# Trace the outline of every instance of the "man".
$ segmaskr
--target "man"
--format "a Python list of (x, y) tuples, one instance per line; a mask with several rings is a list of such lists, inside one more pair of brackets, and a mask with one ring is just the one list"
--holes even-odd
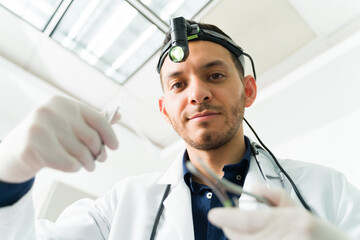
[[(176, 63), (171, 61), (167, 55), (159, 65), (160, 74), (164, 95), (159, 101), (159, 108), (164, 117), (185, 141), (186, 149), (165, 174), (151, 174), (127, 179), (119, 183), (112, 191), (95, 201), (82, 200), (67, 208), (55, 223), (41, 220), (34, 223), (29, 190), (33, 178), (42, 167), (50, 167), (64, 171), (75, 171), (82, 167), (89, 171), (95, 170), (93, 158), (101, 154), (103, 162), (105, 154), (100, 152), (102, 143), (114, 150), (118, 144), (116, 138), (109, 125), (100, 115), (83, 105), (58, 96), (37, 110), (16, 128), (0, 145), (0, 178), (3, 182), (0, 187), (8, 192), (1, 192), (0, 227), (0, 239), (35, 239), (35, 233), (38, 239), (148, 239), (154, 237), (158, 239), (225, 239), (225, 234), (232, 239), (337, 239), (360, 238), (360, 231), (357, 225), (360, 219), (359, 205), (360, 193), (337, 172), (308, 164), (291, 161), (282, 161), (283, 166), (292, 176), (314, 214), (309, 213), (298, 203), (298, 199), (287, 180), (269, 180), (270, 189), (252, 187), (264, 183), (258, 180), (260, 175), (250, 141), (243, 133), (243, 119), (245, 107), (250, 107), (256, 98), (256, 85), (254, 77), (250, 75), (244, 76), (243, 67), (236, 56), (221, 44), (206, 40), (194, 40), (189, 42), (190, 55), (184, 62)], [(208, 222), (207, 215), (210, 209), (221, 206), (219, 200), (202, 181), (189, 173), (184, 162), (190, 161), (201, 170), (198, 158), (203, 160), (216, 174), (266, 197), (275, 207), (248, 211), (235, 208), (215, 209), (210, 211), (209, 220), (219, 228)], [(216, 26), (199, 24), (201, 29), (209, 29), (224, 35)], [(258, 157), (266, 170), (271, 171), (264, 154)], [(243, 206), (245, 196), (241, 196), (239, 206)], [(274, 187), (283, 185), (288, 192)]]

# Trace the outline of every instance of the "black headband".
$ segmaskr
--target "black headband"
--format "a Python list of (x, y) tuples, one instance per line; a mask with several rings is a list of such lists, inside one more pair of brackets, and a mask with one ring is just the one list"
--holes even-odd
[[(237, 57), (241, 63), (244, 68), (244, 66), (245, 62), (243, 57), (244, 53), (241, 47), (240, 47), (236, 44), (229, 38), (212, 30), (200, 29), (201, 30), (197, 33), (193, 35), (188, 36), (188, 41), (198, 40), (209, 41), (214, 42), (221, 45), (227, 49)], [(172, 42), (170, 41), (162, 48), (161, 53), (161, 55), (158, 62), (157, 69), (157, 70), (159, 74), (163, 63), (163, 62), (172, 46)]]

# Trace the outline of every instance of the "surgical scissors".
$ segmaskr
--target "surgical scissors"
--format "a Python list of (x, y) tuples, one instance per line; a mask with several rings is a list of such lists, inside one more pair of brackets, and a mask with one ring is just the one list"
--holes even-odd
[(228, 196), (227, 192), (230, 192), (240, 196), (240, 195), (244, 194), (253, 197), (256, 201), (264, 204), (271, 207), (275, 205), (264, 197), (247, 191), (242, 188), (242, 187), (235, 184), (226, 179), (221, 179), (217, 176), (215, 172), (210, 169), (201, 158), (197, 158), (197, 162), (201, 165), (206, 174), (204, 174), (198, 169), (196, 167), (191, 161), (187, 161), (186, 166), (190, 172), (194, 175), (199, 178), (212, 188), (214, 192), (224, 207), (234, 207), (238, 205), (236, 200), (232, 200)]

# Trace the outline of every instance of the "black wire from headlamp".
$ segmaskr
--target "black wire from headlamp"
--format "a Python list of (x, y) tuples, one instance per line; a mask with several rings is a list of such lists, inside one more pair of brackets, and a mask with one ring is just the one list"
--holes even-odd
[(170, 20), (170, 32), (171, 40), (163, 47), (161, 51), (161, 55), (158, 62), (157, 69), (158, 73), (160, 73), (161, 68), (166, 57), (169, 53), (169, 58), (174, 62), (182, 62), (186, 60), (189, 54), (188, 41), (193, 40), (199, 40), (210, 41), (221, 45), (227, 49), (233, 54), (234, 54), (241, 64), (244, 70), (245, 63), (244, 56), (248, 57), (251, 63), (254, 78), (256, 79), (256, 75), (255, 68), (253, 60), (249, 54), (245, 53), (241, 47), (240, 47), (234, 42), (229, 38), (217, 32), (210, 30), (206, 29), (202, 29), (196, 24), (189, 24), (183, 17), (179, 17)]
[(265, 150), (269, 153), (280, 170), (286, 177), (290, 183), (295, 193), (304, 207), (306, 209), (311, 213), (313, 213), (311, 209), (305, 200), (302, 196), (296, 185), (293, 181), (291, 177), (289, 175), (284, 169), (279, 162), (275, 156), (270, 150), (262, 141), (255, 131), (249, 123), (244, 117), (243, 119), (246, 123), (257, 139), (258, 141)]

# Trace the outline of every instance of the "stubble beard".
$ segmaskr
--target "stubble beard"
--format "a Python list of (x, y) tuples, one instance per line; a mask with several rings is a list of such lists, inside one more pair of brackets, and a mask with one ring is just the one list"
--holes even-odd
[[(230, 116), (226, 120), (223, 126), (223, 129), (207, 129), (211, 123), (206, 122), (202, 122), (199, 126), (206, 130), (197, 138), (191, 137), (187, 129), (181, 128), (172, 118), (171, 123), (176, 132), (182, 137), (187, 144), (196, 149), (208, 151), (217, 149), (223, 146), (233, 139), (237, 133), (242, 123), (243, 118), (244, 114), (244, 105), (245, 99), (240, 97), (231, 108)], [(206, 106), (202, 109), (211, 109), (211, 107), (207, 108)]]

